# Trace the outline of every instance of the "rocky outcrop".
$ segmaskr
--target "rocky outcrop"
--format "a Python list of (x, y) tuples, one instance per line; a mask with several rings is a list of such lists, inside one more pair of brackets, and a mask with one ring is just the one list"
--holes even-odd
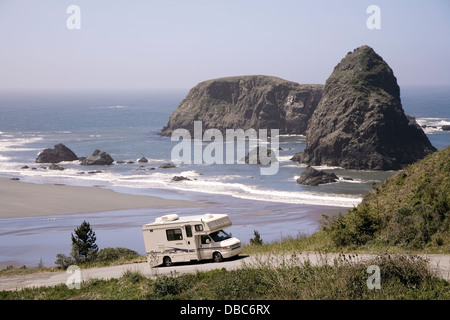
[(331, 76), (327, 79), (320, 103), (315, 110), (308, 124), (306, 149), (302, 152), (294, 156), (293, 160), (312, 165), (321, 165), (340, 166), (348, 169), (397, 170), (417, 161), (436, 150), (431, 144), (421, 128), (408, 120), (403, 111), (400, 98), (400, 89), (392, 70), (384, 60), (368, 46), (363, 46), (347, 54), (335, 68)]
[(78, 158), (74, 152), (68, 148), (63, 144), (62, 145), (61, 143), (54, 146), (54, 149), (49, 149), (51, 148), (45, 149), (39, 153), (37, 158), (36, 158), (35, 162), (40, 163), (58, 163), (64, 161), (73, 161), (78, 160)]
[(214, 128), (225, 132), (225, 129), (279, 129), (280, 134), (305, 134), (308, 122), (321, 97), (323, 85), (302, 85), (275, 77), (267, 76), (239, 76), (233, 77), (216, 79), (203, 82), (192, 88), (170, 117), (167, 125), (162, 129), (161, 134), (169, 137), (174, 130), (181, 128), (188, 129), (193, 136), (194, 126), (194, 121), (202, 121), (203, 130)]
[(450, 125), (443, 125), (442, 128), (443, 131), (450, 131)]
[(339, 179), (338, 178), (334, 173), (328, 173), (321, 171), (315, 169), (310, 166), (308, 166), (297, 180), (297, 183), (305, 185), (316, 186), (320, 184), (323, 184), (335, 182)]
[(108, 154), (99, 150), (95, 150), (92, 155), (89, 156), (83, 159), (81, 162), (82, 165), (111, 165), (114, 161), (112, 157)]

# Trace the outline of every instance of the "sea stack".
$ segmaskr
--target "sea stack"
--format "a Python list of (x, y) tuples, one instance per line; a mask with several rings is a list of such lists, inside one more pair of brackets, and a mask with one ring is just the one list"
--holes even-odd
[(432, 145), (421, 128), (410, 123), (403, 110), (400, 97), (400, 90), (393, 72), (386, 62), (369, 46), (362, 46), (347, 54), (335, 68), (331, 76), (327, 79), (320, 103), (315, 110), (308, 124), (306, 147), (304, 151), (295, 155), (292, 160), (312, 165), (321, 165), (340, 166), (347, 169), (370, 170), (398, 170), (423, 158), (436, 150)]
[(308, 122), (321, 97), (323, 85), (303, 85), (270, 76), (256, 75), (252, 76), (239, 76), (215, 79), (202, 82), (192, 88), (170, 117), (167, 125), (162, 129), (161, 134), (169, 137), (175, 129), (188, 129), (193, 136), (194, 121), (202, 121), (203, 131), (212, 128), (221, 130), (224, 134), (226, 129), (279, 129), (280, 134), (305, 134)]

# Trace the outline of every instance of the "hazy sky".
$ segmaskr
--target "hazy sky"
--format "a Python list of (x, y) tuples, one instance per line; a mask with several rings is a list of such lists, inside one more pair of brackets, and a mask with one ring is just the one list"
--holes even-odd
[[(307, 1), (295, 0), (134, 0), (124, 1), (82, 0), (0, 1), (0, 90), (21, 89), (125, 90), (134, 89), (187, 89), (204, 80), (226, 76), (254, 74), (266, 74), (301, 83), (324, 83), (337, 63), (351, 50), (365, 44), (370, 45), (392, 67), (400, 85), (450, 85), (450, 1), (378, 0)], [(365, 11), (370, 4), (378, 5), (381, 10), (381, 30), (367, 29), (366, 22), (370, 15)], [(70, 4), (79, 5), (81, 29), (69, 30), (65, 24), (70, 15), (66, 11)]]

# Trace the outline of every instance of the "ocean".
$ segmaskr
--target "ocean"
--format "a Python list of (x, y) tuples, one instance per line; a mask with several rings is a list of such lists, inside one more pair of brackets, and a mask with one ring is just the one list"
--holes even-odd
[[(374, 182), (378, 183), (395, 173), (394, 171), (382, 172), (345, 170), (341, 168), (319, 167), (323, 170), (336, 173), (340, 178), (339, 182), (315, 187), (301, 186), (295, 182), (306, 166), (289, 161), (293, 154), (305, 148), (305, 137), (300, 135), (280, 136), (279, 169), (276, 175), (260, 175), (260, 166), (245, 164), (180, 164), (177, 168), (163, 169), (158, 166), (171, 162), (171, 150), (179, 142), (157, 135), (188, 91), (136, 92), (0, 93), (0, 177), (17, 177), (24, 182), (59, 184), (110, 188), (118, 192), (153, 195), (169, 198), (189, 200), (206, 203), (208, 212), (229, 213), (234, 223), (230, 231), (245, 243), (253, 236), (253, 231), (258, 230), (265, 241), (314, 232), (320, 227), (320, 212), (336, 214), (358, 204)], [(127, 247), (144, 254), (140, 227), (160, 215), (173, 212), (167, 209), (127, 210), (111, 212), (42, 217), (0, 219), (0, 265), (35, 265), (41, 261), (48, 266), (53, 264), (57, 253), (69, 254), (70, 250), (70, 233), (84, 220), (89, 220), (97, 235), (99, 247)], [(450, 88), (432, 88), (404, 87), (401, 96), (405, 113), (415, 117), (418, 124), (427, 126), (424, 130), (433, 145), (440, 150), (450, 144), (450, 132), (439, 129), (444, 124), (450, 125)], [(61, 142), (80, 156), (87, 156), (97, 149), (109, 153), (115, 161), (125, 161), (110, 166), (92, 167), (81, 166), (78, 161), (59, 163), (65, 170), (61, 171), (47, 170), (47, 164), (34, 163), (38, 153)], [(180, 208), (176, 214), (199, 214), (206, 208)], [(171, 181), (175, 175), (188, 177), (190, 181)], [(142, 164), (136, 161), (143, 156), (150, 162)]]

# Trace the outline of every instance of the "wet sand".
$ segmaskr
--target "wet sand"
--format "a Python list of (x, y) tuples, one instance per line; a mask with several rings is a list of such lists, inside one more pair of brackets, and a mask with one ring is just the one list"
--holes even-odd
[(5, 178), (0, 178), (0, 218), (28, 217), (93, 212), (99, 212), (130, 209), (174, 207), (194, 207), (200, 205), (190, 201), (165, 199), (158, 197), (143, 195), (135, 195), (119, 193), (112, 190), (92, 187), (82, 187), (62, 185), (39, 184), (27, 183), (20, 181), (16, 181)]

